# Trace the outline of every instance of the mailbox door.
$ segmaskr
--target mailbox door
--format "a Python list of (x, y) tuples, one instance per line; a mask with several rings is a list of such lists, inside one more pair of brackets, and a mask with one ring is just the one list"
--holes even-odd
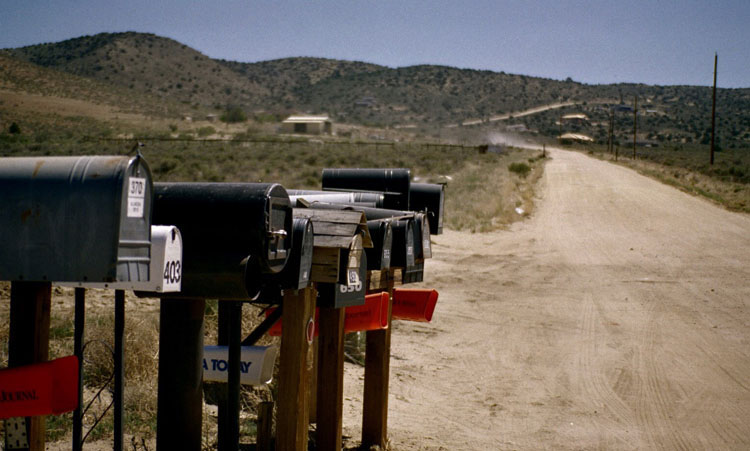
[(392, 228), (390, 220), (375, 220), (373, 221), (368, 221), (368, 225), (373, 243), (373, 247), (365, 249), (368, 260), (368, 271), (388, 269), (390, 267), (393, 236), (392, 235)]
[(13, 280), (79, 282), (147, 281), (149, 277), (152, 182), (149, 167), (143, 158), (86, 156), (82, 157), (28, 157), (0, 159), (0, 192), (4, 193), (0, 201), (0, 230), (14, 239), (0, 242), (0, 280)]
[(362, 305), (365, 303), (365, 299), (367, 275), (367, 261), (366, 254), (362, 253), (360, 260), (359, 272), (357, 273), (359, 281), (351, 284), (342, 284), (322, 283), (318, 284), (318, 306), (340, 308), (349, 306)]
[(430, 232), (437, 235), (442, 233), (443, 225), (444, 209), (445, 185), (439, 184), (415, 183), (410, 185), (410, 209), (414, 211), (427, 211), (430, 221)]
[(414, 219), (402, 219), (396, 221), (392, 224), (393, 230), (393, 240), (391, 256), (391, 267), (397, 267), (404, 268), (415, 265), (414, 223)]

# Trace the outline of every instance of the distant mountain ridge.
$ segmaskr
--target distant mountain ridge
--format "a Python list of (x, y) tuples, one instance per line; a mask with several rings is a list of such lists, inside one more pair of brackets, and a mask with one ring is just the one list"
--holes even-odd
[[(339, 121), (381, 126), (412, 124), (441, 127), (473, 119), (482, 122), (493, 116), (506, 115), (543, 105), (572, 101), (595, 122), (605, 121), (609, 110), (600, 106), (608, 104), (631, 105), (635, 96), (639, 97), (640, 108), (651, 111), (656, 119), (644, 128), (644, 133), (688, 141), (705, 139), (704, 119), (710, 112), (710, 88), (691, 86), (650, 86), (639, 84), (588, 85), (569, 80), (562, 81), (496, 72), (428, 65), (393, 68), (368, 63), (304, 57), (245, 63), (213, 59), (177, 41), (147, 33), (127, 32), (98, 34), (64, 41), (4, 50), (13, 58), (117, 87), (135, 95), (155, 96), (188, 106), (220, 109), (235, 106), (247, 111), (328, 113)], [(725, 142), (750, 140), (750, 89), (719, 89), (719, 120)], [(507, 121), (522, 124), (546, 134), (556, 134), (555, 118), (561, 112), (550, 112)], [(601, 127), (588, 132), (601, 135)]]

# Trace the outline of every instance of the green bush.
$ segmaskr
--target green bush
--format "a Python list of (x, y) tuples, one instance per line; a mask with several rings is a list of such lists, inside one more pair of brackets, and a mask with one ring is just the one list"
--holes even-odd
[(238, 123), (247, 121), (247, 116), (245, 112), (241, 108), (237, 107), (232, 107), (227, 109), (225, 113), (220, 116), (220, 120), (226, 123)]
[(205, 137), (216, 133), (216, 131), (213, 127), (209, 126), (204, 126), (206, 127), (200, 127), (197, 131), (199, 137)]
[(527, 176), (531, 169), (530, 166), (525, 163), (511, 163), (508, 167), (509, 171), (518, 175), (524, 178)]

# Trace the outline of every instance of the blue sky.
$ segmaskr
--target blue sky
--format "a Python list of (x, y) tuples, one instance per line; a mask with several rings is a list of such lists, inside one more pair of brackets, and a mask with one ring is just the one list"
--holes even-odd
[(203, 1), (181, 0), (133, 0), (118, 2), (103, 0), (0, 0), (0, 49), (62, 40), (102, 32), (136, 31), (149, 32), (177, 40), (213, 58), (250, 62), (293, 56), (311, 56), (371, 62), (392, 67), (433, 64), (563, 79), (568, 77), (589, 84), (628, 82), (667, 85), (712, 85), (714, 51), (719, 55), (718, 87), (750, 87), (750, 0), (657, 0), (602, 0), (598, 1), (548, 0), (458, 0), (383, 0), (281, 1), (229, 0)]

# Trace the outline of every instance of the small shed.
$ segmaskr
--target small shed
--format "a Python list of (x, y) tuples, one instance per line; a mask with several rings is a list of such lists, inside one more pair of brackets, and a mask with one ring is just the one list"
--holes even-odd
[(294, 115), (296, 116), (291, 116), (282, 122), (281, 133), (308, 134), (332, 134), (332, 122), (328, 116), (320, 116)]
[(587, 115), (580, 113), (574, 114), (566, 114), (561, 117), (562, 122), (567, 123), (571, 123), (581, 125), (588, 123), (589, 119)]
[(594, 142), (594, 140), (590, 137), (582, 134), (570, 133), (566, 133), (558, 136), (558, 141), (563, 144), (570, 144), (574, 142), (586, 144)]

